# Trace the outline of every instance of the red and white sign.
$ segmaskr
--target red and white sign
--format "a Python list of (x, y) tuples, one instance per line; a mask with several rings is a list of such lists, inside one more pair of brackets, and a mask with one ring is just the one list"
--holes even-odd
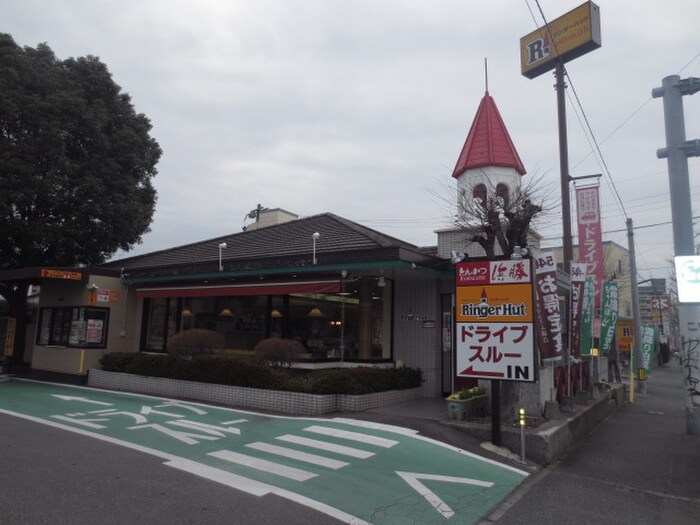
[(667, 312), (670, 308), (670, 299), (668, 295), (661, 295), (659, 296), (652, 296), (651, 302), (651, 306), (652, 310)]
[(534, 325), (533, 276), (532, 265), (529, 259), (461, 263), (456, 266), (456, 363), (457, 377), (470, 378), (498, 379), (531, 382), (535, 380), (534, 353)]
[(602, 285), (605, 275), (601, 219), (598, 186), (576, 188), (576, 193), (578, 228), (578, 242), (579, 262), (587, 263), (587, 274), (594, 278), (594, 308), (597, 312), (600, 308)]

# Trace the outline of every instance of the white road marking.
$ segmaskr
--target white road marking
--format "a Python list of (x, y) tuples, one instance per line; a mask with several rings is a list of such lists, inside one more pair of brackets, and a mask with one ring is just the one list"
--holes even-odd
[[(66, 431), (78, 434), (154, 456), (165, 460), (164, 465), (179, 469), (254, 495), (263, 495), (269, 492), (323, 513), (350, 525), (371, 525), (370, 523), (332, 506), (300, 494), (233, 474), (226, 476), (222, 474), (223, 471), (177, 456), (159, 450), (59, 423), (30, 415), (4, 409), (0, 409), (0, 414), (5, 414)], [(136, 397), (133, 393), (125, 395)]]
[(355, 432), (343, 430), (335, 428), (314, 425), (303, 429), (306, 431), (334, 437), (344, 439), (360, 442), (386, 448), (391, 448), (400, 442), (376, 436)]
[(335, 470), (347, 466), (349, 463), (317, 455), (304, 452), (289, 448), (262, 442), (247, 443), (245, 446), (257, 450), (313, 464)]
[(299, 436), (288, 434), (276, 438), (276, 439), (309, 447), (338, 454), (361, 459), (366, 459), (375, 455), (375, 453), (347, 446)]
[(106, 426), (97, 424), (91, 421), (108, 421), (108, 418), (101, 418), (89, 420), (85, 420), (75, 419), (71, 417), (60, 415), (51, 415), (50, 417), (60, 420), (75, 424), (81, 425), (89, 428), (98, 429), (103, 429), (107, 428)]
[(472, 485), (490, 488), (494, 483), (475, 479), (450, 476), (396, 471), (396, 473), (431, 504), (444, 518), (448, 519), (452, 517), (455, 513), (445, 502), (418, 480), (420, 479), (434, 481), (439, 481)]
[(317, 474), (300, 469), (283, 465), (270, 461), (242, 454), (227, 450), (220, 450), (220, 451), (208, 453), (208, 455), (219, 459), (251, 468), (276, 475), (297, 481), (305, 481), (317, 476)]
[(77, 401), (94, 404), (105, 406), (113, 406), (113, 403), (102, 402), (89, 399), (85, 397), (73, 396), (67, 396), (55, 394), (52, 394), (52, 396), (60, 399), (66, 401)]

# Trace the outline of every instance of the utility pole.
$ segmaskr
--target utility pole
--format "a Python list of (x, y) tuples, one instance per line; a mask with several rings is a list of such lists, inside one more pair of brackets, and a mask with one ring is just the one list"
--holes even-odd
[[(628, 245), (632, 302), (632, 309), (634, 325), (634, 333), (632, 354), (633, 354), (630, 365), (630, 401), (634, 403), (634, 381), (635, 365), (637, 369), (642, 366), (641, 337), (641, 325), (637, 281), (636, 250), (635, 252), (634, 236), (632, 219), (628, 218), (626, 222), (627, 226)], [(639, 388), (642, 393), (646, 392), (646, 383), (643, 381), (639, 381)]]
[[(657, 150), (657, 158), (667, 158), (673, 228), (674, 250), (676, 256), (690, 256), (695, 254), (687, 157), (700, 156), (700, 139), (686, 141), (682, 97), (700, 92), (700, 78), (691, 77), (681, 80), (677, 74), (663, 78), (661, 87), (652, 89), (652, 97), (663, 99), (666, 147)], [(686, 364), (686, 429), (688, 434), (700, 435), (700, 406), (696, 406), (692, 393), (696, 384), (700, 383), (700, 369), (697, 365), (700, 360), (700, 340), (694, 328), (700, 318), (700, 306), (688, 303), (684, 304), (678, 303), (678, 311), (682, 344), (683, 359)]]

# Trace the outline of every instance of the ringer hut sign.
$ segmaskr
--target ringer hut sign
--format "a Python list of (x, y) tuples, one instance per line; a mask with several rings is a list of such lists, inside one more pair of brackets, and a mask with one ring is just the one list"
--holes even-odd
[(456, 264), (456, 368), (458, 377), (523, 381), (534, 382), (534, 313), (532, 264), (530, 259), (515, 260), (466, 262)]

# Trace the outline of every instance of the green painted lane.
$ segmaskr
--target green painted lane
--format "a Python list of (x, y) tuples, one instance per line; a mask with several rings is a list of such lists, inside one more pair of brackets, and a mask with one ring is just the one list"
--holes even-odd
[(475, 523), (525, 479), (527, 473), (423, 437), (411, 430), (355, 420), (280, 417), (155, 397), (12, 379), (0, 382), (0, 411), (95, 437), (162, 457), (167, 464), (254, 494), (273, 493), (324, 512), (346, 523), (400, 524), (417, 523)]

